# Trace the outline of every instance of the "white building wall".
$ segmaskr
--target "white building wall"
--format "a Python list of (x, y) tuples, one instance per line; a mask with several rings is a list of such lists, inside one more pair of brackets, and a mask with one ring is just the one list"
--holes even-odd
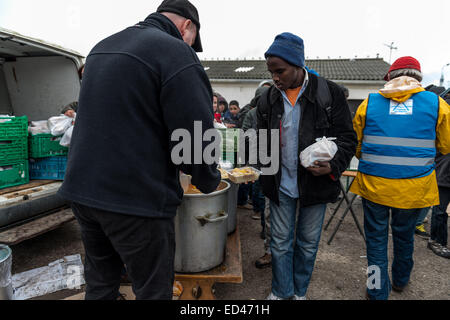
[[(260, 81), (248, 82), (241, 82), (237, 80), (235, 81), (212, 81), (212, 85), (213, 89), (222, 95), (229, 102), (232, 100), (236, 100), (240, 103), (241, 107), (250, 102), (253, 98)], [(349, 100), (363, 100), (367, 98), (370, 93), (377, 93), (380, 88), (384, 85), (380, 82), (366, 82), (362, 83), (345, 81), (343, 82), (335, 81), (340, 85), (342, 85), (349, 89)]]
[(244, 106), (247, 104), (254, 98), (255, 92), (260, 82), (259, 81), (251, 82), (215, 82), (211, 82), (213, 90), (220, 94), (229, 102), (232, 100), (237, 100), (242, 108)]
[(349, 91), (349, 100), (363, 100), (367, 98), (370, 93), (377, 93), (383, 86), (382, 84), (378, 82), (370, 83), (369, 82), (365, 83), (357, 83), (341, 82), (337, 81), (335, 82), (346, 87)]

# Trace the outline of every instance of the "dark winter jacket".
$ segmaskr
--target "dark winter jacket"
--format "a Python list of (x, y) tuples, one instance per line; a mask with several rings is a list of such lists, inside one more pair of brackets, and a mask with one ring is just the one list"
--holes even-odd
[[(352, 158), (355, 153), (357, 144), (357, 136), (353, 129), (351, 114), (343, 92), (339, 86), (331, 81), (327, 81), (332, 100), (330, 114), (327, 113), (325, 108), (321, 107), (317, 101), (318, 76), (309, 73), (309, 83), (300, 99), (301, 111), (301, 121), (299, 129), (299, 154), (306, 148), (314, 143), (316, 138), (327, 137), (337, 137), (336, 143), (339, 150), (331, 162), (332, 174), (324, 176), (316, 177), (299, 164), (298, 171), (298, 184), (300, 199), (300, 206), (305, 207), (318, 204), (324, 204), (336, 201), (340, 192), (338, 180), (349, 165)], [(276, 87), (272, 86), (258, 101), (257, 110), (258, 129), (280, 129), (280, 125), (284, 111), (283, 99), (281, 93)], [(276, 175), (262, 175), (260, 179), (264, 195), (279, 205), (279, 190), (281, 178), (281, 147), (279, 153), (280, 168)], [(269, 152), (271, 152), (269, 144)]]
[[(450, 188), (450, 154), (445, 155), (445, 156), (440, 153), (438, 153), (436, 157), (436, 170), (438, 186), (441, 187), (445, 187)], [(445, 87), (439, 87), (431, 85), (425, 88), (425, 89), (439, 95), (443, 94), (445, 90)], [(447, 95), (446, 97), (442, 97), (450, 106), (450, 96)]]
[(445, 187), (450, 188), (450, 154), (445, 155), (445, 156), (440, 153), (439, 152), (436, 158), (436, 169), (438, 186), (441, 187)]
[[(208, 78), (194, 50), (182, 41), (182, 37), (175, 25), (167, 17), (155, 12), (144, 21), (107, 38), (96, 45), (87, 58), (80, 96), (76, 123), (74, 128), (65, 179), (59, 193), (64, 198), (87, 206), (130, 215), (159, 218), (172, 218), (184, 195), (179, 182), (179, 170), (192, 175), (192, 182), (205, 194), (215, 190), (220, 181), (220, 175), (215, 165), (200, 164), (192, 165), (175, 165), (171, 159), (171, 150), (179, 143), (171, 141), (172, 132), (181, 128), (190, 132), (194, 142), (194, 121), (202, 121), (202, 131), (213, 128), (212, 91)], [(203, 148), (210, 143), (205, 141)]]
[(256, 108), (253, 108), (245, 115), (245, 119), (244, 119), (242, 128), (244, 132), (250, 129), (254, 129), (257, 130), (257, 112), (256, 114), (257, 109)]
[(223, 122), (225, 124), (234, 124), (236, 129), (239, 128), (240, 128), (239, 114), (235, 115), (231, 114), (230, 110), (229, 112), (228, 110), (225, 114)]
[(261, 96), (268, 88), (267, 86), (261, 86), (256, 89), (256, 90), (254, 98), (246, 105), (242, 108), (241, 109), (238, 114), (239, 118), (239, 128), (243, 128), (244, 123), (245, 119), (246, 116), (249, 111), (256, 107), (258, 101)]

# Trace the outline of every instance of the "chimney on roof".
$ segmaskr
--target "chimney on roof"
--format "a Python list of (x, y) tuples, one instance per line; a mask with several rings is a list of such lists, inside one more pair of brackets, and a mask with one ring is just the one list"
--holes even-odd
[(379, 53), (377, 53), (376, 58), (379, 59)]

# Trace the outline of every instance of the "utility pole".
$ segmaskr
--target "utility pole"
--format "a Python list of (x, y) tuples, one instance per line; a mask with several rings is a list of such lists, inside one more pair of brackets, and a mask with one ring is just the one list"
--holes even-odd
[(398, 48), (396, 47), (394, 47), (394, 43), (393, 41), (390, 45), (386, 44), (383, 45), (388, 46), (386, 47), (390, 48), (390, 55), (389, 64), (391, 64), (392, 55), (392, 51), (394, 50), (398, 50)]
[(449, 63), (445, 65), (444, 65), (441, 70), (440, 86), (442, 87), (444, 84), (444, 68), (448, 66), (450, 66), (450, 63)]

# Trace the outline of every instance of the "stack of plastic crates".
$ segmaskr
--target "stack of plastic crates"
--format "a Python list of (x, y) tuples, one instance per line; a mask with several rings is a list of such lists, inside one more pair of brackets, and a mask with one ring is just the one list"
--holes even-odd
[(67, 161), (68, 148), (60, 145), (61, 136), (56, 137), (50, 134), (44, 133), (39, 133), (41, 134), (29, 135), (29, 154), (30, 158), (29, 163), (29, 169), (30, 179), (37, 180), (64, 180)]
[(25, 116), (20, 117), (0, 116), (0, 189), (25, 184), (29, 182), (28, 151), (28, 144), (27, 140), (28, 128), (28, 118)]
[(237, 154), (239, 150), (239, 129), (218, 129), (222, 136), (221, 147), (222, 153), (220, 159), (222, 161), (226, 161), (231, 162), (235, 167), (237, 164)]

